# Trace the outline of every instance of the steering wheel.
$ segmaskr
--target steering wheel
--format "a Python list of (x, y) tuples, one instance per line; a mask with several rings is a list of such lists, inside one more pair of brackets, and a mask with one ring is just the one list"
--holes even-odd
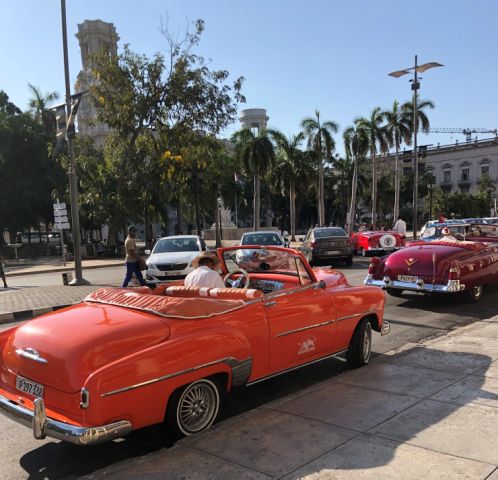
[[(229, 288), (241, 288), (248, 289), (250, 284), (250, 280), (249, 273), (245, 270), (241, 269), (237, 269), (228, 273), (225, 277), (224, 280), (225, 285)], [(238, 279), (232, 281), (230, 278), (236, 274), (240, 274), (239, 275)]]

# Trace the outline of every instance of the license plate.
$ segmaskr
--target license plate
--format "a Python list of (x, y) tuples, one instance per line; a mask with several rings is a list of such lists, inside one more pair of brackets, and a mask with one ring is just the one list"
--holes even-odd
[(17, 375), (16, 382), (16, 388), (22, 392), (27, 393), (35, 397), (43, 397), (44, 390), (44, 386), (40, 384), (27, 379), (21, 376)]
[(414, 283), (417, 281), (418, 277), (414, 276), (406, 275), (398, 275), (398, 280), (403, 282)]
[(176, 276), (181, 275), (181, 271), (168, 271), (167, 273), (166, 271), (166, 276)]
[(325, 254), (328, 255), (336, 255), (341, 253), (341, 251), (334, 250), (332, 251), (326, 251)]

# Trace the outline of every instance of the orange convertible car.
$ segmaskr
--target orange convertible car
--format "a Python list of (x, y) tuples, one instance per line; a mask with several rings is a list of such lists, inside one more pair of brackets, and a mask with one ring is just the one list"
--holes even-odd
[[(120, 437), (135, 429), (164, 422), (176, 435), (191, 435), (208, 428), (217, 416), (222, 395), (237, 386), (248, 385), (343, 352), (353, 368), (366, 364), (370, 358), (372, 330), (387, 334), (390, 325), (383, 320), (384, 292), (375, 286), (349, 286), (342, 273), (326, 268), (312, 270), (300, 252), (288, 248), (248, 246), (218, 249), (227, 288), (217, 289), (186, 287), (179, 281), (150, 288), (103, 288), (92, 293), (80, 304), (42, 316), (0, 334), (0, 411), (17, 421), (31, 427), (35, 438), (51, 437), (78, 444), (88, 445)], [(237, 251), (241, 248), (252, 251), (251, 257), (238, 263)]]

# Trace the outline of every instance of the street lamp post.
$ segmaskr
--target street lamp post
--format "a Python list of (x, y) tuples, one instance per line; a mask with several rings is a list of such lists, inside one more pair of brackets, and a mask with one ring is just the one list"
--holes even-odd
[(65, 0), (61, 0), (61, 13), (63, 44), (64, 64), (66, 99), (66, 135), (70, 160), (69, 176), (72, 224), (73, 245), (75, 268), (75, 279), (68, 284), (75, 286), (82, 285), (87, 285), (90, 283), (82, 277), (82, 272), (80, 236), (79, 208), (78, 199), (76, 163), (74, 147), (74, 118), (77, 106), (73, 105), (70, 88), (70, 81), (68, 55), (66, 15), (66, 7)]
[(418, 127), (418, 110), (417, 106), (418, 96), (417, 92), (420, 87), (418, 73), (422, 73), (429, 69), (436, 67), (442, 67), (443, 65), (436, 62), (431, 62), (418, 66), (418, 57), (416, 54), (415, 57), (414, 66), (409, 68), (389, 73), (388, 75), (393, 77), (398, 78), (413, 71), (413, 76), (411, 88), (413, 92), (413, 160), (414, 176), (413, 199), (413, 238), (416, 239), (418, 226), (417, 224), (418, 188), (419, 179), (418, 170), (417, 133)]

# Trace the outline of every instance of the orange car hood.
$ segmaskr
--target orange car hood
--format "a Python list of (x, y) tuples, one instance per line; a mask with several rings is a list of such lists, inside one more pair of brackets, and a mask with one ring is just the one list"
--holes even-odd
[[(13, 332), (3, 350), (2, 362), (6, 368), (29, 379), (68, 392), (75, 392), (80, 390), (89, 374), (112, 361), (140, 350), (154, 345), (168, 338), (171, 330), (162, 320), (149, 314), (114, 306), (83, 303), (76, 306), (40, 317), (24, 324)], [(18, 354), (16, 350), (33, 348), (46, 363), (42, 363)]]

